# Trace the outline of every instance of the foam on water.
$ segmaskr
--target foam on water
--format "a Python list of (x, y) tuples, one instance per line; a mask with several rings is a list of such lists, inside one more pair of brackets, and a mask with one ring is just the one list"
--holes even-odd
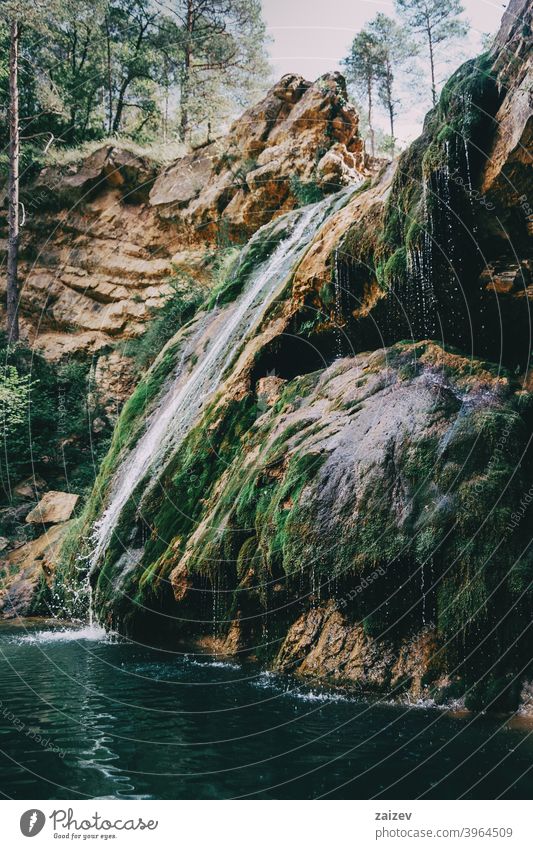
[(198, 667), (207, 668), (222, 668), (232, 670), (240, 670), (241, 666), (237, 664), (227, 661), (198, 661), (186, 658), (188, 664)]
[(11, 641), (20, 644), (41, 644), (60, 643), (85, 641), (102, 642), (107, 642), (111, 639), (112, 635), (106, 632), (104, 628), (96, 624), (88, 624), (79, 628), (69, 628), (54, 630), (44, 630), (31, 632), (21, 636), (14, 636)]

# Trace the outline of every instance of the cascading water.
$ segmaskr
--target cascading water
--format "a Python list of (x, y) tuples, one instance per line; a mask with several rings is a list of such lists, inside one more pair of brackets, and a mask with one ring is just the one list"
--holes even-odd
[[(287, 236), (275, 249), (268, 260), (257, 269), (244, 292), (235, 302), (225, 308), (205, 314), (188, 340), (172, 383), (149, 420), (144, 433), (121, 465), (112, 484), (108, 506), (93, 530), (93, 548), (90, 560), (90, 571), (94, 570), (108, 546), (122, 511), (138, 484), (172, 451), (176, 450), (215, 392), (228, 368), (248, 335), (254, 330), (291, 270), (302, 256), (308, 244), (328, 215), (338, 210), (348, 199), (355, 187), (351, 187), (332, 197), (288, 215), (291, 227)], [(209, 342), (192, 371), (185, 375), (187, 363), (199, 340), (204, 338)], [(212, 342), (206, 334), (206, 328), (211, 328), (218, 321)], [(261, 230), (253, 239), (261, 238)]]
[(411, 326), (410, 331), (414, 336), (430, 337), (434, 336), (436, 329), (436, 300), (433, 283), (433, 225), (427, 198), (428, 190), (427, 180), (424, 180), (422, 197), (423, 233), (420, 244), (409, 246), (407, 252), (407, 268), (408, 284), (406, 288), (406, 299), (405, 310)]
[(334, 258), (334, 272), (333, 279), (335, 294), (335, 327), (336, 349), (336, 358), (339, 359), (343, 357), (343, 338), (342, 323), (343, 319), (341, 265), (339, 264), (338, 249), (335, 249)]

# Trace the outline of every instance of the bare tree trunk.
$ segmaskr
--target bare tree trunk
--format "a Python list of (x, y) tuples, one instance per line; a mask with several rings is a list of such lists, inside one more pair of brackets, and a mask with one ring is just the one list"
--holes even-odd
[(9, 106), (9, 127), (10, 133), (9, 156), (8, 215), (7, 287), (7, 336), (8, 344), (16, 343), (19, 338), (18, 305), (19, 296), (18, 285), (19, 212), (19, 168), (20, 146), (19, 119), (18, 62), (18, 58), (20, 34), (20, 25), (18, 21), (11, 22), (10, 39), (9, 82), (10, 101)]
[(372, 80), (369, 76), (368, 81), (368, 112), (369, 130), (371, 149), (371, 155), (374, 159), (375, 155), (375, 134), (373, 126), (373, 119), (372, 112), (373, 108), (372, 89)]
[(113, 109), (112, 71), (111, 54), (111, 45), (110, 36), (109, 19), (107, 15), (105, 20), (106, 28), (107, 66), (108, 107), (108, 134), (110, 135), (112, 131)]
[(437, 93), (435, 75), (435, 64), (433, 42), (431, 28), (427, 27), (430, 59), (431, 74), (432, 96), (433, 106), (437, 105)]
[(123, 82), (119, 90), (115, 115), (112, 126), (112, 133), (119, 133), (125, 100), (126, 92), (131, 80), (128, 76)]
[(395, 152), (395, 106), (393, 96), (393, 86), (394, 82), (393, 77), (393, 71), (389, 62), (386, 68), (387, 73), (386, 78), (386, 91), (387, 105), (389, 113), (391, 144), (391, 152), (392, 158), (394, 158)]
[(189, 108), (190, 86), (190, 79), (192, 59), (192, 41), (194, 21), (193, 20), (193, 4), (192, 0), (187, 0), (186, 37), (186, 42), (184, 54), (184, 66), (181, 83), (180, 102), (180, 110), (181, 114), (180, 127), (180, 137), (182, 141), (185, 141), (189, 131)]

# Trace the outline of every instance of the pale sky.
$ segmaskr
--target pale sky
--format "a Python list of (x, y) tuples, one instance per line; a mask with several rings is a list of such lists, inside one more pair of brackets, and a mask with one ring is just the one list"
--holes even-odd
[[(270, 47), (271, 61), (276, 79), (289, 72), (296, 72), (313, 81), (326, 72), (340, 69), (339, 60), (347, 54), (354, 35), (380, 11), (395, 18), (393, 0), (262, 0), (263, 13), (272, 41)], [(494, 33), (498, 30), (502, 15), (507, 5), (503, 0), (463, 0), (465, 15), (471, 23), (471, 33), (467, 44), (463, 46), (463, 53), (450, 60), (450, 64), (439, 69), (442, 78), (447, 77), (464, 59), (477, 55), (481, 50), (481, 38), (483, 33)], [(398, 136), (400, 141), (407, 142), (416, 136), (429, 103), (421, 96), (411, 95), (398, 117)], [(376, 121), (386, 129), (385, 116)]]

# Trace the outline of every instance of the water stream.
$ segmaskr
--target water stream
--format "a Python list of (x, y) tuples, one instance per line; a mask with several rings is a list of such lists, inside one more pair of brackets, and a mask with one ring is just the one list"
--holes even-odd
[[(206, 333), (206, 328), (217, 321), (221, 311), (217, 310), (204, 316), (182, 354), (182, 360), (173, 380), (150, 419), (144, 433), (121, 465), (112, 484), (108, 506), (94, 528), (91, 569), (95, 568), (107, 547), (122, 511), (137, 486), (147, 474), (158, 467), (159, 463), (178, 447), (218, 388), (225, 373), (235, 358), (245, 339), (257, 326), (290, 272), (301, 258), (310, 242), (326, 218), (346, 202), (354, 188), (352, 187), (324, 200), (288, 215), (288, 233), (264, 263), (260, 265), (252, 276), (245, 290), (238, 299), (223, 310), (224, 321), (218, 321), (213, 339), (189, 374), (183, 374), (195, 343)], [(254, 239), (265, 237), (260, 230)]]

